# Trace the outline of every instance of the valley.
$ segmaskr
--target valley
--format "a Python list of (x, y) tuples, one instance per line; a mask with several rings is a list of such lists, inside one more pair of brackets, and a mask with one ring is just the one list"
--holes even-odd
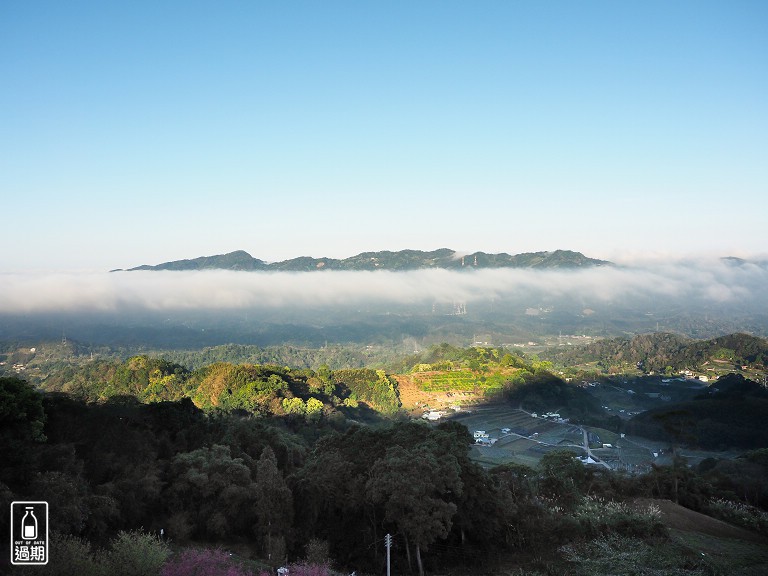
[[(385, 529), (399, 535), (403, 548), (394, 556), (395, 565), (405, 572), (414, 533), (400, 523), (425, 499), (443, 514), (422, 554), (427, 570), (459, 575), (471, 565), (483, 564), (490, 574), (506, 574), (513, 566), (536, 574), (590, 562), (621, 563), (618, 551), (604, 545), (599, 552), (580, 548), (608, 537), (639, 550), (653, 541), (665, 566), (682, 565), (692, 549), (708, 550), (707, 571), (731, 564), (746, 576), (766, 563), (758, 551), (768, 525), (768, 462), (763, 462), (768, 440), (760, 423), (768, 416), (768, 393), (764, 386), (767, 341), (740, 333), (702, 341), (662, 333), (615, 339), (557, 337), (550, 348), (534, 342), (508, 348), (479, 345), (466, 348), (444, 343), (415, 350), (413, 341), (403, 346), (336, 344), (319, 347), (231, 345), (193, 350), (141, 351), (84, 344), (71, 339), (2, 343), (0, 385), (18, 418), (8, 424), (10, 450), (0, 481), (16, 494), (24, 494), (31, 473), (34, 493), (53, 500), (68, 485), (77, 486), (76, 507), (57, 513), (52, 522), (67, 529), (85, 548), (88, 537), (103, 546), (117, 546), (109, 537), (119, 527), (139, 543), (138, 525), (166, 531), (182, 549), (225, 541), (238, 552), (228, 560), (245, 570), (269, 570), (273, 553), (301, 559), (304, 542), (319, 541), (326, 551), (322, 565), (376, 571), (382, 561), (368, 552), (381, 535), (378, 527), (355, 519), (382, 513)], [(409, 494), (405, 510), (389, 512), (394, 487)], [(705, 516), (706, 534), (683, 523), (692, 513)], [(532, 549), (553, 559), (549, 569), (525, 555)], [(486, 535), (479, 527), (490, 522), (509, 527), (507, 532)], [(209, 522), (218, 512), (237, 519), (231, 528)], [(268, 500), (283, 520), (270, 525)], [(91, 562), (92, 555), (82, 547), (80, 561)], [(246, 522), (259, 528), (245, 536)]]

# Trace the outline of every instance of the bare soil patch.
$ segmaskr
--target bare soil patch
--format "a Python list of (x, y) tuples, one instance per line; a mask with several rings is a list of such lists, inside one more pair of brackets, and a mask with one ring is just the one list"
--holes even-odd
[[(422, 384), (410, 375), (393, 375), (398, 383), (398, 391), (403, 408), (407, 410), (422, 410), (427, 406), (431, 409), (444, 409), (450, 406), (472, 404), (481, 400), (483, 396), (470, 392), (456, 392), (436, 391), (432, 392), (423, 390)], [(436, 373), (422, 373), (422, 375), (437, 374)]]

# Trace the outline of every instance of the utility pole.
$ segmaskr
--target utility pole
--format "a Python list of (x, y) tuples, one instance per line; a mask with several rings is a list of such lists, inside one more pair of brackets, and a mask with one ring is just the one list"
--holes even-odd
[(385, 537), (386, 554), (387, 576), (390, 576), (390, 553), (392, 538), (390, 534), (386, 534)]

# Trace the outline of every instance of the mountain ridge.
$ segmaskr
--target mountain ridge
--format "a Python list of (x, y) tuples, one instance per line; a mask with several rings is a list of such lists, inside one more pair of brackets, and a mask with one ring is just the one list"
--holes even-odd
[(491, 254), (480, 251), (463, 255), (446, 247), (431, 251), (410, 250), (365, 252), (343, 259), (303, 256), (277, 262), (269, 263), (254, 257), (242, 249), (224, 254), (165, 262), (157, 265), (143, 265), (125, 270), (117, 269), (111, 271), (162, 271), (213, 270), (217, 269), (241, 271), (302, 271), (335, 270), (381, 270), (400, 271), (426, 269), (454, 269), (529, 268), (574, 268), (604, 266), (613, 266), (613, 262), (590, 258), (579, 252), (563, 250), (521, 253), (513, 255), (506, 253)]

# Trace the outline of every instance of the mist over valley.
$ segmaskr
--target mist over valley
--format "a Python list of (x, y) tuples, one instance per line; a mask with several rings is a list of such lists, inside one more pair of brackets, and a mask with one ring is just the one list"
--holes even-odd
[(166, 348), (207, 346), (232, 342), (265, 345), (287, 342), (316, 346), (329, 342), (396, 342), (409, 338), (423, 345), (443, 341), (469, 346), (478, 340), (496, 345), (518, 343), (555, 335), (578, 334), (602, 337), (662, 330), (700, 338), (735, 332), (768, 335), (768, 268), (762, 263), (731, 259), (712, 259), (620, 266), (593, 266), (582, 268), (532, 268), (436, 269), (355, 271), (331, 270), (304, 272), (218, 270), (3, 274), (0, 286), (0, 339), (60, 338), (62, 334), (92, 344), (137, 345)]

